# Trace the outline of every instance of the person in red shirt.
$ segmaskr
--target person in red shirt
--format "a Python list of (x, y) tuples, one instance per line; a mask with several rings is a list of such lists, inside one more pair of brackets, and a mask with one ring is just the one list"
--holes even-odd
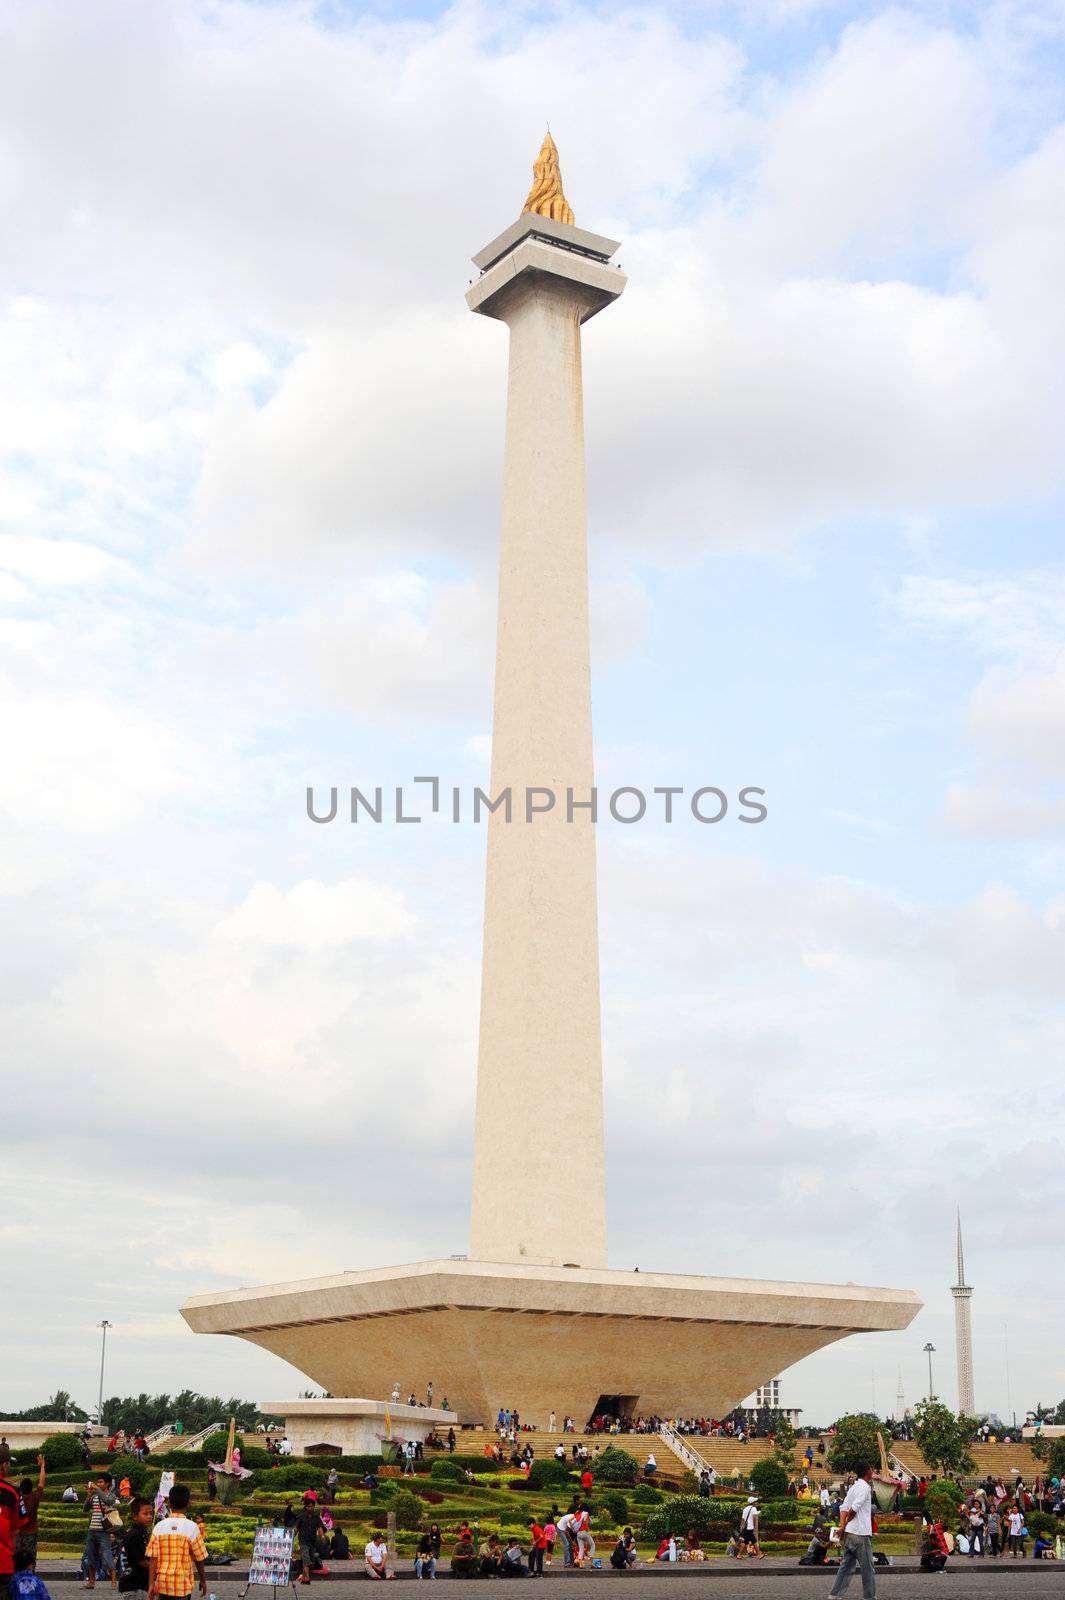
[(5, 1456), (0, 1461), (0, 1600), (7, 1600), (11, 1592), (11, 1582), (14, 1572), (14, 1555), (15, 1539), (23, 1521), (19, 1490), (8, 1478), (10, 1467), (9, 1457)]
[(587, 1494), (591, 1492), (593, 1479), (593, 1475), (590, 1467), (586, 1466), (582, 1472), (580, 1481), (583, 1493)]
[(529, 1576), (543, 1576), (544, 1559), (547, 1543), (545, 1529), (533, 1519), (529, 1519), (530, 1541), (529, 1564)]

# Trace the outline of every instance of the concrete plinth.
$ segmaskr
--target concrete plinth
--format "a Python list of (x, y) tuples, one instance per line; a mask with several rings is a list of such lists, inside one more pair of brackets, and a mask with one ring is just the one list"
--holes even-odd
[(434, 1407), (414, 1406), (353, 1397), (341, 1399), (302, 1399), (261, 1402), (260, 1409), (267, 1414), (285, 1417), (284, 1432), (295, 1456), (381, 1454), (384, 1441), (390, 1439), (398, 1443), (410, 1440), (424, 1441), (434, 1429), (445, 1436), (448, 1428), (458, 1426), (455, 1413)]
[(921, 1304), (909, 1291), (469, 1262), (432, 1262), (201, 1297), (188, 1302), (181, 1313), (196, 1332), (237, 1334), (282, 1357), (333, 1393), (388, 1394), (397, 1380), (405, 1391), (423, 1392), (428, 1381), (463, 1422), (490, 1423), (501, 1406), (519, 1410), (522, 1420), (545, 1427), (551, 1411), (585, 1422), (602, 1396), (617, 1396), (627, 1412), (724, 1415), (755, 1387), (810, 1353), (851, 1333), (904, 1328)]

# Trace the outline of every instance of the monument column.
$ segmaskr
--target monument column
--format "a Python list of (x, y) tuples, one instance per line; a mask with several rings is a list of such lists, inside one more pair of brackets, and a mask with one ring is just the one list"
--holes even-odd
[(548, 134), (535, 167), (536, 181), (522, 218), (475, 258), (483, 273), (467, 297), (472, 309), (506, 322), (510, 335), (491, 781), (491, 799), (510, 794), (489, 818), (470, 1254), (473, 1260), (607, 1266), (597, 915), (595, 829), (589, 808), (593, 778), (581, 351), (581, 325), (623, 291), (625, 276), (607, 264), (617, 244), (575, 228), (562, 192), (555, 146)]
[(950, 1289), (954, 1299), (958, 1398), (958, 1410), (973, 1416), (975, 1407), (972, 1352), (971, 1307), (972, 1287), (966, 1284), (961, 1226), (959, 1209), (957, 1216), (957, 1233), (956, 1242), (958, 1282)]

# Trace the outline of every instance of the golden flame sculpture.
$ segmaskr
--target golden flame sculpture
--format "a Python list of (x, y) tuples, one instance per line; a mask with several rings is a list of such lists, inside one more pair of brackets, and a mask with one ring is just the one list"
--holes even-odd
[(549, 130), (545, 136), (538, 157), (533, 166), (533, 184), (523, 207), (523, 213), (536, 213), (570, 225), (574, 224), (574, 214), (564, 195), (557, 148)]

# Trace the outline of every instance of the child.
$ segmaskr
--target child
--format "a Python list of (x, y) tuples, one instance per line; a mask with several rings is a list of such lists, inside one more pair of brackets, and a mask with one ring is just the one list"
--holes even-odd
[(9, 1593), (13, 1600), (52, 1600), (45, 1585), (32, 1568), (32, 1560), (27, 1560), (27, 1553), (23, 1552), (21, 1558), (25, 1564), (16, 1564), (16, 1570), (9, 1581)]

